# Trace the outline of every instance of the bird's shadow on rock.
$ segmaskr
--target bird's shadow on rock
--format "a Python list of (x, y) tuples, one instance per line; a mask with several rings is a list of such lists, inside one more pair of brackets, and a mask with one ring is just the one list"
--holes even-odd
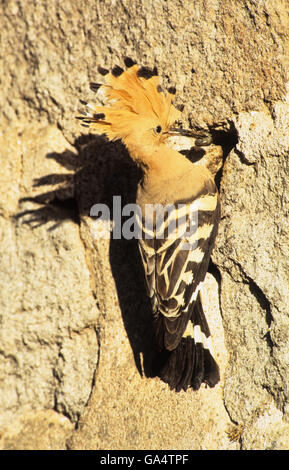
[[(120, 196), (122, 208), (126, 204), (135, 203), (137, 186), (142, 176), (140, 171), (130, 159), (126, 150), (120, 142), (109, 142), (101, 136), (83, 136), (75, 141), (74, 145), (78, 152), (77, 155), (69, 151), (61, 153), (50, 153), (45, 157), (55, 160), (65, 168), (73, 171), (69, 174), (51, 174), (34, 181), (34, 187), (39, 189), (37, 196), (23, 198), (20, 202), (22, 210), (17, 214), (16, 219), (34, 228), (44, 224), (48, 226), (48, 230), (53, 230), (68, 219), (80, 224), (84, 217), (90, 217), (91, 207), (98, 203), (105, 204), (109, 208), (111, 221), (114, 215), (114, 196)], [(109, 253), (111, 268), (115, 283), (124, 326), (133, 352), (136, 366), (140, 374), (149, 377), (154, 377), (158, 368), (157, 361), (157, 350), (154, 337), (150, 304), (147, 296), (144, 275), (136, 239), (127, 240), (121, 234), (120, 238), (111, 237)], [(37, 208), (25, 210), (25, 201), (37, 203)], [(51, 190), (55, 183), (57, 189)], [(49, 191), (44, 190), (49, 184)]]

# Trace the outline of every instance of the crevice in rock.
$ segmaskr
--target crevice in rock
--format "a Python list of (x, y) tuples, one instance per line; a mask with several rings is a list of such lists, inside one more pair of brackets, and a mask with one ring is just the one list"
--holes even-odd
[(61, 354), (62, 345), (61, 343), (57, 343), (58, 347), (58, 355), (57, 355), (55, 364), (52, 370), (53, 377), (55, 378), (54, 397), (54, 403), (53, 410), (64, 415), (72, 422), (72, 420), (71, 416), (67, 415), (63, 412), (64, 410), (59, 411), (58, 404), (58, 399), (57, 394), (58, 396), (58, 390), (61, 385), (61, 376), (59, 372), (59, 361), (64, 359), (62, 353)]
[(100, 338), (100, 329), (99, 325), (97, 328), (95, 325), (94, 330), (96, 335), (96, 339), (98, 346), (97, 354), (97, 358), (91, 382), (90, 392), (86, 402), (83, 408), (82, 413), (78, 415), (76, 420), (74, 424), (75, 424), (75, 429), (76, 431), (79, 427), (79, 423), (80, 419), (84, 412), (90, 400), (93, 390), (94, 386), (96, 382), (96, 378), (98, 370), (100, 358), (100, 349), (101, 345)]
[(59, 343), (58, 346), (59, 349), (55, 364), (52, 370), (52, 374), (56, 381), (54, 391), (54, 404), (52, 409), (56, 412), (64, 416), (69, 419), (69, 420), (73, 425), (76, 430), (80, 417), (80, 413), (75, 413), (74, 417), (69, 413), (65, 406), (58, 402), (58, 397), (59, 389), (62, 383), (63, 372), (59, 366), (60, 361), (64, 362), (65, 360), (63, 355), (61, 351), (62, 347), (62, 343)]
[(223, 164), (217, 174), (215, 178), (216, 184), (219, 190), (223, 171), (223, 167), (226, 160), (229, 154), (234, 147), (235, 149), (238, 142), (238, 136), (237, 131), (233, 123), (234, 122), (229, 121), (229, 130), (216, 129), (212, 128), (210, 130), (213, 142), (214, 145), (218, 145), (222, 147), (223, 153)]
[(237, 131), (232, 121), (230, 121), (228, 130), (213, 128), (210, 129), (211, 137), (212, 135), (213, 144), (222, 146), (224, 153), (224, 158), (226, 159), (231, 150), (235, 147), (238, 142), (238, 136)]
[(100, 360), (100, 350), (101, 346), (100, 335), (100, 327), (98, 326), (96, 327), (95, 325), (94, 329), (96, 336), (97, 343), (98, 347), (97, 359), (95, 369), (93, 376), (93, 380), (92, 387), (92, 389), (95, 382), (95, 374), (98, 368)]
[(252, 162), (246, 159), (245, 154), (239, 150), (240, 149), (235, 148), (235, 153), (238, 155), (239, 159), (241, 162), (242, 163), (248, 166), (256, 166), (256, 162)]
[(221, 281), (221, 274), (219, 269), (215, 263), (214, 263), (211, 258), (209, 264), (208, 268), (208, 272), (213, 275), (218, 283), (219, 285)]
[(272, 316), (270, 304), (268, 300), (261, 289), (259, 287), (250, 277), (249, 280), (249, 287), (250, 291), (254, 296), (263, 310), (265, 310), (265, 319), (268, 326), (268, 330), (266, 334), (264, 336), (271, 351), (272, 351), (273, 347), (273, 342), (270, 335), (270, 327), (273, 320), (273, 316)]
[(221, 300), (221, 274), (219, 269), (216, 264), (214, 264), (211, 258), (209, 264), (208, 269), (208, 273), (212, 274), (216, 281), (217, 281), (218, 287), (218, 293), (219, 303), (221, 315), (222, 317)]
[(244, 153), (240, 151), (237, 147), (238, 140), (238, 131), (235, 126), (234, 121), (230, 122), (230, 126), (231, 132), (235, 142), (233, 146), (230, 150), (234, 147), (235, 152), (236, 154), (239, 158), (242, 164), (244, 164), (248, 166), (256, 166), (256, 162), (249, 161), (246, 157)]
[(272, 317), (270, 302), (266, 297), (264, 293), (254, 280), (245, 272), (240, 263), (235, 260), (230, 258), (233, 263), (237, 266), (240, 272), (245, 283), (248, 283), (250, 291), (256, 299), (263, 311), (265, 311), (265, 319), (268, 326), (268, 330), (263, 337), (265, 338), (269, 347), (271, 352), (273, 348), (273, 342), (270, 335), (270, 327), (273, 320), (273, 315)]

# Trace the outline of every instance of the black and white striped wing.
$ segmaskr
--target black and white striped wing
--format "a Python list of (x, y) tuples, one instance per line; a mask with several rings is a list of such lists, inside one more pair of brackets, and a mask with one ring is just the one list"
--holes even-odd
[[(145, 235), (151, 235), (143, 224), (142, 230), (143, 238), (139, 240), (139, 245), (144, 267), (148, 291), (151, 300), (154, 317), (154, 322), (157, 342), (161, 350), (175, 351), (180, 344), (186, 343), (188, 339), (192, 339), (195, 347), (197, 343), (212, 354), (209, 328), (202, 309), (199, 291), (206, 274), (217, 231), (219, 216), (219, 205), (217, 192), (204, 194), (194, 201), (170, 212), (161, 224), (154, 224), (154, 238), (145, 239)], [(174, 218), (180, 222), (176, 232), (169, 229)]]

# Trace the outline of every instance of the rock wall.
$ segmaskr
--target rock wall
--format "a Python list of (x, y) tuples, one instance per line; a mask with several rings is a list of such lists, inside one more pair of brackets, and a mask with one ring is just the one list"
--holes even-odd
[[(83, 1), (7, 0), (1, 4), (0, 87), (0, 188), (0, 276), (0, 383), (0, 443), (4, 449), (171, 449), (288, 449), (289, 423), (288, 414), (289, 322), (288, 313), (289, 271), (288, 208), (289, 100), (288, 96), (289, 6), (287, 0), (239, 0), (199, 0)], [(222, 376), (221, 383), (213, 389), (175, 393), (153, 375), (152, 364), (153, 343), (149, 307), (135, 241), (96, 239), (90, 209), (96, 202), (106, 202), (113, 211), (113, 195), (121, 195), (123, 203), (133, 202), (140, 175), (119, 143), (108, 144), (100, 137), (85, 135), (74, 118), (79, 98), (93, 100), (88, 81), (98, 81), (97, 66), (122, 65), (124, 56), (130, 56), (144, 65), (157, 65), (165, 86), (171, 83), (177, 87), (177, 102), (185, 105), (183, 117), (194, 129), (210, 128), (215, 142), (205, 153), (213, 155), (213, 172), (219, 170), (220, 146), (223, 152), (223, 164), (216, 177), (222, 200), (222, 221), (205, 286), (206, 309)]]

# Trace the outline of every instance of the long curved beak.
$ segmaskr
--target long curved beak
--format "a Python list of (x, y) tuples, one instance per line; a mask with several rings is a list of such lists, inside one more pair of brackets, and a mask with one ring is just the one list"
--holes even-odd
[(205, 137), (208, 135), (203, 133), (198, 133), (193, 131), (189, 129), (177, 128), (171, 127), (168, 132), (168, 134), (172, 136), (174, 135), (178, 135), (192, 137), (196, 138), (201, 137)]
[(182, 136), (191, 137), (196, 139), (198, 140), (194, 143), (198, 146), (206, 146), (211, 144), (212, 142), (212, 137), (210, 134), (202, 132), (195, 132), (189, 129), (185, 129), (181, 128), (172, 127), (167, 132), (168, 136)]

